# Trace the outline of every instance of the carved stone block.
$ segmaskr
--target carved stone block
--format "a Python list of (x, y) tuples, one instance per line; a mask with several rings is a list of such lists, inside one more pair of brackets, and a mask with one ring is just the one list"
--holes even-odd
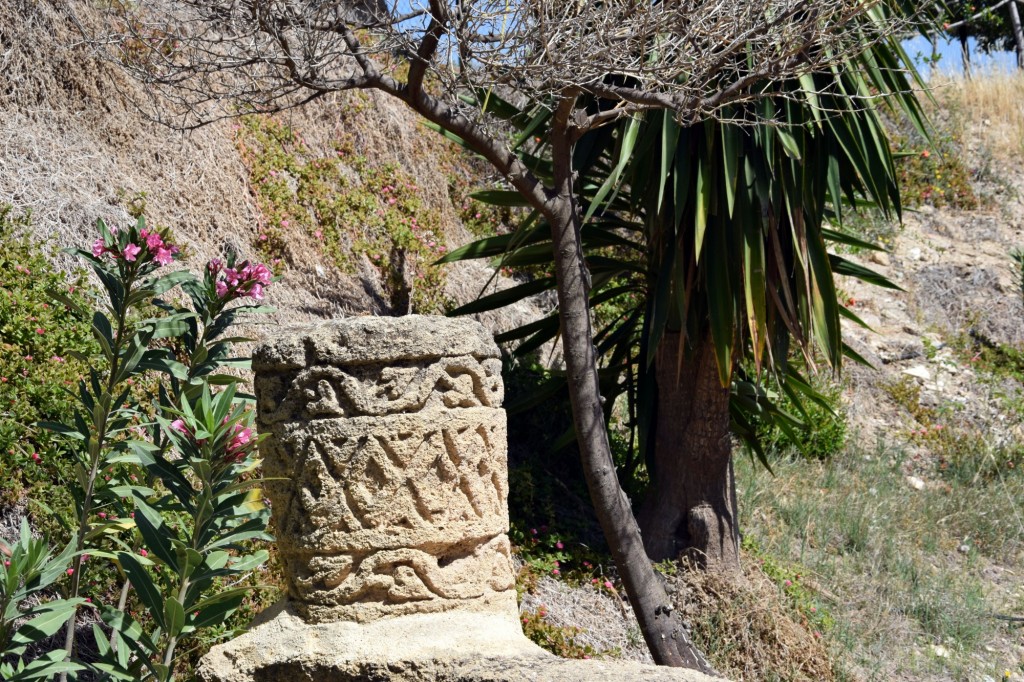
[(400, 318), (352, 318), (298, 331), (257, 349), (254, 359), (259, 428), (269, 436), (261, 445), (268, 487), (292, 607), (308, 622), (365, 621), (392, 615), (458, 610), (515, 610), (514, 585), (508, 540), (506, 427), (498, 350), (489, 335), (478, 323), (442, 318), (412, 316)]

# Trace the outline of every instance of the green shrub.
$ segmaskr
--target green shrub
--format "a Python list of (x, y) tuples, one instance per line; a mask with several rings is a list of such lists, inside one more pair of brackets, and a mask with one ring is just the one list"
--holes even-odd
[(932, 134), (932, 139), (926, 140), (911, 128), (897, 132), (892, 136), (901, 197), (905, 205), (912, 207), (926, 205), (969, 210), (979, 207), (979, 200), (973, 189), (971, 172), (964, 163), (965, 146), (962, 132), (941, 125)]
[[(246, 365), (246, 361), (230, 355), (236, 339), (227, 334), (240, 315), (267, 310), (240, 299), (260, 299), (273, 276), (264, 264), (211, 260), (200, 279), (185, 270), (168, 271), (178, 251), (166, 230), (148, 229), (141, 217), (134, 227), (111, 232), (99, 221), (100, 236), (89, 251), (78, 251), (102, 284), (102, 298), (85, 304), (61, 287), (49, 292), (63, 317), (91, 321), (87, 329), (94, 342), (76, 354), (83, 374), (53, 410), (42, 410), (40, 426), (53, 433), (72, 476), (37, 483), (48, 503), (53, 491), (66, 488), (72, 499), (65, 530), (67, 550), (55, 559), (43, 559), (48, 582), (33, 577), (15, 548), (1, 596), (5, 602), (0, 634), (12, 619), (26, 614), (22, 605), (30, 595), (46, 616), (37, 629), (48, 637), (67, 625), (67, 645), (33, 653), (17, 680), (48, 680), (59, 672), (86, 669), (103, 678), (166, 682), (185, 670), (199, 651), (240, 624), (232, 618), (250, 602), (252, 575), (269, 557), (253, 543), (270, 539), (265, 531), (269, 517), (256, 473), (259, 466), (250, 401), (235, 393), (239, 378), (222, 370)], [(79, 656), (78, 611), (86, 605), (103, 620), (92, 628), (87, 656)], [(21, 635), (5, 640), (4, 663), (19, 669), (24, 651)], [(175, 287), (182, 288), (184, 305), (162, 298)], [(39, 586), (44, 581), (45, 593), (29, 595), (18, 585)], [(22, 551), (42, 558), (48, 551), (43, 544)], [(68, 600), (46, 600), (56, 591)], [(29, 372), (27, 386), (38, 379)]]
[(798, 418), (806, 426), (788, 433), (775, 424), (760, 425), (757, 434), (764, 451), (783, 455), (798, 454), (802, 457), (821, 460), (830, 459), (843, 451), (847, 435), (846, 415), (841, 403), (841, 386), (838, 381), (826, 377), (812, 375), (811, 386), (823, 398), (825, 405), (805, 398), (800, 409), (783, 392), (777, 396), (777, 405), (781, 410)]
[(55, 270), (45, 251), (29, 238), (30, 217), (14, 215), (9, 206), (0, 206), (0, 481), (0, 507), (15, 504), (34, 486), (47, 485), (54, 479), (66, 481), (72, 476), (64, 444), (48, 432), (35, 426), (38, 421), (68, 419), (71, 413), (71, 402), (67, 391), (76, 384), (86, 367), (80, 358), (94, 353), (97, 348), (90, 331), (90, 321), (74, 314), (70, 308), (54, 301), (50, 293), (59, 291), (81, 307), (87, 306), (95, 293), (87, 284), (81, 269), (67, 274)]
[(243, 118), (235, 139), (249, 170), (250, 183), (264, 221), (253, 245), (279, 270), (287, 253), (287, 234), (299, 229), (320, 243), (323, 254), (343, 272), (352, 275), (358, 268), (353, 256), (364, 253), (379, 272), (392, 306), (421, 313), (443, 313), (451, 304), (444, 295), (444, 270), (431, 265), (446, 252), (440, 214), (423, 201), (419, 187), (404, 170), (393, 164), (373, 166), (364, 157), (354, 154), (350, 144), (343, 140), (335, 145), (330, 156), (317, 155), (297, 130), (273, 118), (253, 116)]

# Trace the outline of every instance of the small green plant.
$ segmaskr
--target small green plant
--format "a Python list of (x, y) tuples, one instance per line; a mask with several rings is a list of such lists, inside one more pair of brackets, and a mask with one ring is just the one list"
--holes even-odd
[(805, 399), (798, 406), (784, 392), (775, 396), (776, 404), (781, 411), (798, 416), (804, 428), (782, 428), (777, 420), (758, 426), (757, 437), (764, 450), (784, 455), (796, 453), (805, 458), (828, 460), (841, 452), (846, 442), (847, 430), (846, 416), (840, 402), (841, 386), (837, 381), (813, 376), (811, 386), (819, 395), (819, 401)]
[(9, 548), (0, 540), (0, 556), (3, 560), (0, 570), (0, 678), (13, 682), (27, 682), (46, 679), (56, 673), (69, 673), (83, 670), (84, 666), (74, 662), (65, 662), (63, 650), (49, 652), (27, 663), (23, 658), (28, 648), (57, 633), (69, 619), (76, 608), (86, 603), (84, 598), (60, 599), (45, 599), (58, 579), (62, 577), (73, 554), (71, 544), (54, 556), (45, 538), (33, 538), (27, 520), (22, 518), (18, 542)]
[[(39, 490), (54, 479), (69, 480), (73, 475), (65, 457), (66, 444), (35, 424), (43, 419), (70, 419), (71, 409), (66, 390), (75, 385), (86, 368), (78, 354), (91, 354), (98, 349), (90, 331), (90, 318), (77, 315), (65, 305), (53, 301), (50, 292), (59, 291), (74, 303), (74, 309), (83, 309), (89, 305), (93, 292), (87, 284), (82, 271), (57, 272), (47, 258), (47, 253), (29, 238), (30, 216), (15, 215), (9, 207), (0, 205), (0, 481), (0, 504), (16, 505), (34, 490)], [(55, 525), (45, 530), (56, 531)]]
[(979, 207), (979, 200), (973, 189), (971, 172), (964, 164), (962, 132), (941, 127), (933, 133), (930, 140), (923, 139), (917, 131), (909, 130), (893, 135), (894, 150), (901, 196), (907, 206), (931, 205), (937, 207), (949, 206), (953, 208), (969, 210)]
[(1016, 263), (1018, 283), (1022, 298), (1022, 302), (1024, 302), (1024, 250), (1015, 247), (1010, 253), (1011, 258)]
[(353, 274), (357, 269), (356, 254), (364, 254), (378, 271), (393, 308), (426, 313), (444, 312), (450, 303), (444, 296), (444, 271), (431, 265), (446, 252), (439, 213), (424, 203), (418, 186), (398, 165), (372, 166), (365, 157), (354, 154), (349, 143), (343, 139), (334, 145), (330, 156), (318, 156), (295, 129), (271, 118), (253, 116), (244, 118), (237, 130), (236, 142), (247, 165), (252, 188), (264, 221), (256, 236), (255, 247), (277, 267), (283, 267), (289, 232), (298, 229), (314, 239), (328, 258), (344, 273)]
[(536, 610), (524, 612), (520, 615), (524, 634), (531, 640), (543, 648), (562, 658), (581, 659), (590, 659), (598, 654), (590, 645), (578, 643), (577, 638), (582, 632), (581, 628), (558, 626), (545, 620), (546, 609), (543, 605)]

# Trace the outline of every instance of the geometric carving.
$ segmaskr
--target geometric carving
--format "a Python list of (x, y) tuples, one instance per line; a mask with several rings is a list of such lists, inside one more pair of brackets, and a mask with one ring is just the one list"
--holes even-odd
[(455, 609), (474, 610), (516, 609), (508, 538), (506, 428), (498, 351), (486, 330), (472, 321), (410, 316), (402, 318), (352, 318), (297, 332), (259, 348), (254, 357), (259, 428), (269, 436), (261, 445), (267, 477), (281, 479), (268, 483), (279, 547), (294, 608), (308, 621), (369, 620), (384, 616)]

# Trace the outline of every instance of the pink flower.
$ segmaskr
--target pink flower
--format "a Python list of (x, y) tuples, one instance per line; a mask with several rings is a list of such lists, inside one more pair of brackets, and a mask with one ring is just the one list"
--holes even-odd
[(98, 517), (102, 519), (106, 519), (107, 515), (105, 512), (99, 512), (98, 515)]
[(557, 541), (559, 542), (556, 542), (556, 548), (559, 549), (563, 549), (564, 547), (563, 543), (561, 541)]
[(140, 549), (139, 551), (139, 555), (143, 557), (147, 557), (148, 555), (148, 553), (146, 549)]
[(183, 420), (179, 418), (171, 422), (170, 426), (173, 430), (177, 431), (183, 435), (190, 436), (191, 434)]
[(124, 259), (129, 262), (134, 262), (136, 258), (141, 251), (141, 247), (131, 243), (130, 243), (124, 248), (123, 255)]
[(70, 576), (74, 574), (74, 570), (73, 568), (70, 568), (66, 569), (66, 573), (69, 577)]
[(97, 238), (94, 242), (92, 246), (92, 253), (94, 257), (98, 258), (108, 251), (106, 247), (102, 238)]
[(251, 428), (244, 427), (240, 424), (235, 424), (233, 437), (228, 445), (226, 451), (226, 459), (238, 462), (245, 458), (245, 449), (253, 440), (253, 432)]
[(153, 253), (154, 261), (161, 265), (169, 265), (173, 260), (173, 256), (177, 251), (177, 247), (168, 248), (160, 247)]
[(243, 277), (246, 279), (252, 279), (265, 286), (271, 282), (272, 278), (272, 273), (266, 265), (262, 264), (247, 264), (243, 271)]
[(789, 587), (793, 584), (792, 583), (791, 581), (787, 579), (788, 580), (784, 580), (783, 585), (785, 587)]
[(215, 275), (220, 272), (223, 268), (223, 261), (218, 258), (214, 258), (209, 261), (207, 268), (210, 273)]
[(33, 461), (38, 463), (41, 459), (40, 455), (36, 452), (32, 452), (31, 458)]
[(157, 231), (149, 232), (144, 229), (140, 232), (140, 236), (144, 239), (148, 248), (153, 251), (164, 247), (164, 241)]
[(43, 335), (46, 333), (44, 328), (38, 328), (35, 330), (37, 334), (42, 335)]
[(228, 293), (228, 285), (222, 280), (218, 280), (215, 285), (216, 293), (219, 298), (225, 298)]
[(611, 590), (613, 589), (613, 585), (610, 581), (606, 581), (602, 584), (606, 589)]
[(557, 568), (556, 568), (552, 570), (552, 574), (556, 576), (560, 575), (560, 570)]

